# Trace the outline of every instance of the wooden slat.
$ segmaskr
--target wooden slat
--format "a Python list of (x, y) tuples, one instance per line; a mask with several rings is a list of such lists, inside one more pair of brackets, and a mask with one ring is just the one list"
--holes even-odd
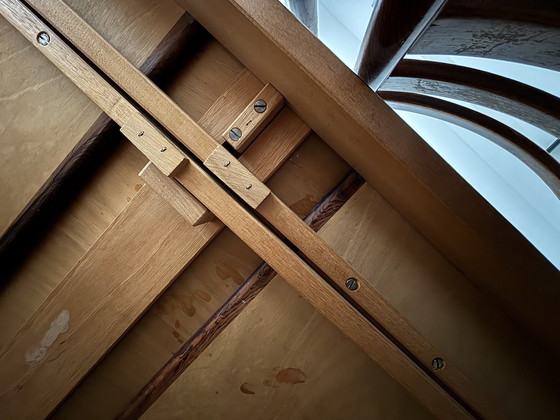
[(242, 111), (250, 99), (263, 87), (263, 83), (259, 80), (250, 72), (245, 69), (239, 75), (236, 81), (227, 89), (198, 122), (199, 125), (215, 140), (219, 143), (223, 143), (224, 139), (221, 134)]
[[(181, 0), (181, 4), (211, 33), (259, 78), (274, 85), (300, 117), (375, 188), (382, 194), (450, 260), (513, 317), (549, 348), (560, 349), (560, 340), (554, 326), (560, 322), (560, 314), (557, 303), (560, 298), (560, 273), (494, 209), (477, 193), (384, 103), (329, 51), (294, 19), (278, 2), (249, 0), (210, 0), (204, 3), (188, 0)], [(252, 54), (257, 49), (261, 54)]]
[(145, 182), (187, 220), (194, 226), (208, 222), (215, 217), (189, 193), (185, 194), (184, 189), (171, 179), (158, 170), (156, 166), (150, 161), (142, 170), (139, 174)]

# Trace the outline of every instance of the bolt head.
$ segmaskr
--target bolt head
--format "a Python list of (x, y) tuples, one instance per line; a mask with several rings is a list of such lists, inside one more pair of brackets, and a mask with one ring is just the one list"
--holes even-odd
[(235, 127), (231, 129), (229, 133), (229, 136), (232, 141), (237, 141), (241, 139), (242, 133), (240, 129), (236, 127)]
[(349, 290), (354, 291), (358, 289), (359, 285), (358, 280), (354, 278), (348, 278), (345, 283), (346, 286)]
[(41, 33), (40, 31), (36, 38), (38, 43), (43, 46), (47, 46), (50, 42), (50, 38), (49, 34), (43, 31)]
[(267, 108), (267, 104), (264, 100), (260, 99), (254, 102), (254, 110), (258, 113), (263, 113), (265, 112)]
[(432, 360), (432, 366), (433, 370), (440, 370), (444, 368), (445, 367), (445, 363), (444, 359), (440, 358), (441, 357), (437, 357)]

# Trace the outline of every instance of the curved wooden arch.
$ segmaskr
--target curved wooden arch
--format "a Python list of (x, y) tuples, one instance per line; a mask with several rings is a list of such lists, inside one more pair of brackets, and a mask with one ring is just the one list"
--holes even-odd
[(423, 79), (419, 78), (391, 77), (384, 84), (378, 92), (381, 95), (389, 91), (395, 92), (414, 93), (421, 95), (433, 95), (446, 98), (460, 100), (478, 105), (513, 116), (537, 127), (557, 137), (560, 137), (560, 125), (557, 118), (533, 108), (529, 106), (506, 97), (472, 87), (441, 81)]
[(509, 61), (541, 67), (553, 70), (560, 71), (560, 28), (534, 23), (494, 19), (472, 18), (439, 18), (433, 24), (415, 44), (409, 52), (411, 54), (423, 54), (454, 55), (480, 57)]
[(391, 74), (397, 77), (408, 77), (435, 80), (462, 85), (490, 92), (526, 105), (552, 116), (560, 120), (560, 98), (539, 89), (518, 81), (489, 72), (459, 65), (422, 60), (403, 59)]
[(418, 110), (424, 110), (422, 114), (456, 124), (483, 136), (515, 156), (539, 176), (558, 198), (560, 198), (560, 164), (548, 153), (526, 137), (510, 127), (494, 119), (476, 111), (442, 99), (416, 93), (404, 92), (393, 92), (387, 91), (380, 93), (381, 97), (387, 101), (412, 105)]

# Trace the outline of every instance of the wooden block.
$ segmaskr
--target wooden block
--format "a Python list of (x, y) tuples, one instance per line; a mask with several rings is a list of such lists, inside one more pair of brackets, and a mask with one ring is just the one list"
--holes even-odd
[(165, 176), (169, 176), (181, 165), (186, 162), (185, 155), (171, 143), (168, 138), (164, 135), (139, 112), (135, 110), (131, 114), (128, 120), (122, 126), (120, 130)]
[(270, 190), (250, 172), (230, 153), (223, 146), (219, 145), (203, 163), (208, 168), (248, 204), (253, 208), (257, 208), (270, 193)]
[(153, 162), (149, 162), (142, 170), (139, 174), (149, 186), (173, 207), (186, 219), (194, 226), (210, 221), (215, 218), (204, 206), (185, 189), (172, 179), (166, 176), (157, 168)]
[(212, 105), (204, 114), (200, 119), (198, 123), (207, 133), (219, 143), (223, 144), (225, 140), (222, 134), (240, 114), (249, 102), (263, 87), (263, 83), (245, 68), (238, 77)]
[(267, 180), (272, 173), (270, 167), (279, 167), (293, 152), (302, 141), (308, 136), (311, 131), (309, 127), (296, 115), (288, 108), (288, 107), (284, 107), (280, 112), (243, 154), (238, 160), (259, 179), (263, 182)]
[[(236, 120), (225, 130), (222, 137), (238, 151), (243, 151), (256, 137), (280, 110), (284, 103), (284, 98), (272, 85), (267, 84), (252, 100), (246, 107)], [(232, 136), (232, 130), (238, 131), (238, 137)], [(260, 107), (256, 107), (258, 101), (262, 101)]]

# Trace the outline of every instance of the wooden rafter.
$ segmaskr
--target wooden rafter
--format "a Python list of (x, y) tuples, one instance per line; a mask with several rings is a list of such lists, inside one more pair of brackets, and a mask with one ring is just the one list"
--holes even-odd
[(360, 49), (356, 64), (356, 70), (361, 79), (370, 86), (373, 90), (377, 90), (417, 39), (437, 16), (445, 4), (447, 0), (424, 0), (412, 2), (404, 2), (397, 0), (377, 0), (375, 4), (365, 36)]

